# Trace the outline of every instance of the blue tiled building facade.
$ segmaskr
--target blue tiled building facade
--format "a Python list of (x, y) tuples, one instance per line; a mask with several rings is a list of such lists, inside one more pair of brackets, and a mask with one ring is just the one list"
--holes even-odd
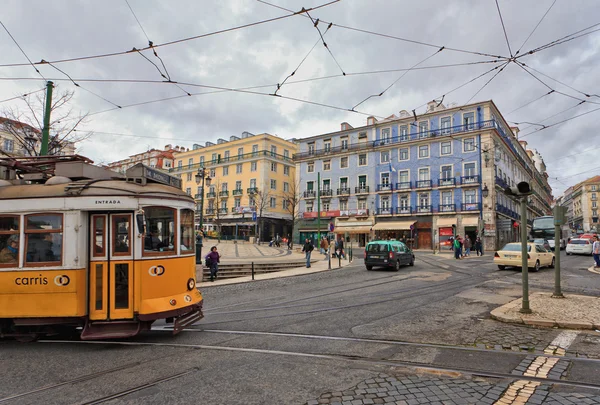
[(523, 181), (530, 181), (535, 191), (530, 203), (529, 219), (550, 211), (551, 191), (544, 173), (538, 171), (525, 145), (516, 139), (516, 129), (508, 127), (492, 100), (461, 107), (447, 108), (440, 104), (430, 102), (426, 113), (419, 116), (403, 112), (380, 121), (370, 116), (365, 127), (356, 128), (342, 122), (341, 131), (298, 140), (298, 152), (294, 158), (302, 198), (300, 209), (304, 218), (297, 228), (297, 238), (314, 237), (315, 232), (334, 231), (361, 246), (375, 238), (406, 239), (413, 247), (427, 249), (444, 249), (449, 238), (454, 235), (481, 237), (486, 248), (495, 249), (498, 244), (516, 240), (520, 225), (517, 206), (503, 193), (504, 187)]

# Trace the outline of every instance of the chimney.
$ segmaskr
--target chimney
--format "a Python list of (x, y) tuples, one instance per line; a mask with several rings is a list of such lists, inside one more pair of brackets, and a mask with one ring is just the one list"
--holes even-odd
[(353, 127), (349, 124), (346, 122), (342, 122), (341, 125), (341, 130), (343, 131), (353, 129)]
[(518, 127), (516, 126), (512, 126), (514, 127), (510, 127), (511, 130), (516, 138), (518, 139), (518, 135), (520, 131)]
[(166, 146), (165, 144), (164, 150), (167, 151), (171, 149), (172, 147), (172, 145), (171, 144), (167, 144)]

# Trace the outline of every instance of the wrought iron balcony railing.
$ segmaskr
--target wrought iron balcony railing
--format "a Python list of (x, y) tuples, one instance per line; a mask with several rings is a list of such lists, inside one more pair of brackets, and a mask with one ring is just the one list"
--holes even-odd
[(377, 191), (380, 192), (389, 192), (393, 191), (393, 187), (392, 184), (388, 183), (384, 183), (382, 184), (378, 184), (377, 187)]
[(234, 189), (232, 193), (233, 196), (239, 196), (243, 195), (243, 189)]
[(396, 191), (409, 190), (411, 189), (411, 182), (409, 181), (407, 182), (400, 182), (396, 183), (396, 188), (395, 186)]
[(440, 178), (442, 179), (438, 179), (438, 186), (440, 187), (451, 186), (455, 186), (455, 178)]
[(357, 186), (359, 187), (355, 187), (355, 194), (365, 194), (369, 193), (369, 186)]
[(439, 204), (439, 208), (438, 206), (439, 212), (454, 212), (455, 210), (455, 204)]
[(416, 213), (431, 213), (432, 211), (432, 206), (430, 205), (420, 205), (416, 207)]
[(479, 175), (469, 175), (467, 176), (462, 176), (461, 179), (461, 184), (465, 185), (472, 184), (478, 184), (479, 182)]
[(432, 181), (430, 180), (417, 180), (416, 183), (416, 188), (430, 188), (432, 185)]
[(207, 198), (215, 198), (216, 196), (216, 192), (208, 192), (206, 195)]
[(412, 214), (412, 211), (413, 213), (412, 207), (397, 207), (396, 210), (396, 214), (401, 215)]
[(344, 188), (338, 188), (337, 191), (337, 195), (340, 196), (349, 196), (351, 192), (351, 189), (347, 187), (342, 187)]
[(312, 190), (308, 190), (303, 192), (303, 197), (306, 198), (316, 198), (316, 191)]

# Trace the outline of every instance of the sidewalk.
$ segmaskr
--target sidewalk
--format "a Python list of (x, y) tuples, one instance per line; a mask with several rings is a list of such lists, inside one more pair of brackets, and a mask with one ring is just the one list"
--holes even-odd
[[(225, 279), (217, 279), (212, 282), (208, 281), (195, 283), (197, 288), (213, 287), (217, 286), (250, 282), (255, 281), (295, 276), (308, 274), (325, 271), (329, 270), (327, 258), (323, 259), (323, 255), (319, 255), (318, 250), (311, 259), (311, 268), (306, 268), (305, 266), (293, 268), (281, 271), (255, 275), (253, 281), (251, 276), (240, 277)], [(331, 270), (338, 269), (339, 260), (331, 258)], [(342, 268), (350, 264), (349, 260), (342, 260), (341, 262)], [(315, 256), (319, 259), (313, 262)]]

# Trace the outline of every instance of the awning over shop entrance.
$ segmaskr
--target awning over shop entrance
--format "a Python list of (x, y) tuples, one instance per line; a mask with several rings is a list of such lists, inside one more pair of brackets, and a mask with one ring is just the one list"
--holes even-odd
[(410, 230), (410, 226), (414, 224), (415, 224), (416, 221), (392, 221), (388, 222), (380, 222), (376, 224), (373, 226), (373, 230)]
[(465, 226), (478, 226), (479, 222), (479, 217), (475, 216), (471, 217), (463, 217), (462, 221), (462, 225)]
[(334, 232), (337, 233), (343, 233), (356, 234), (369, 233), (372, 227), (372, 225), (359, 225), (361, 226), (355, 225), (357, 226), (339, 226), (335, 227)]
[(457, 223), (457, 219), (455, 218), (450, 218), (439, 218), (437, 221), (438, 228), (439, 227), (447, 227), (458, 224)]

